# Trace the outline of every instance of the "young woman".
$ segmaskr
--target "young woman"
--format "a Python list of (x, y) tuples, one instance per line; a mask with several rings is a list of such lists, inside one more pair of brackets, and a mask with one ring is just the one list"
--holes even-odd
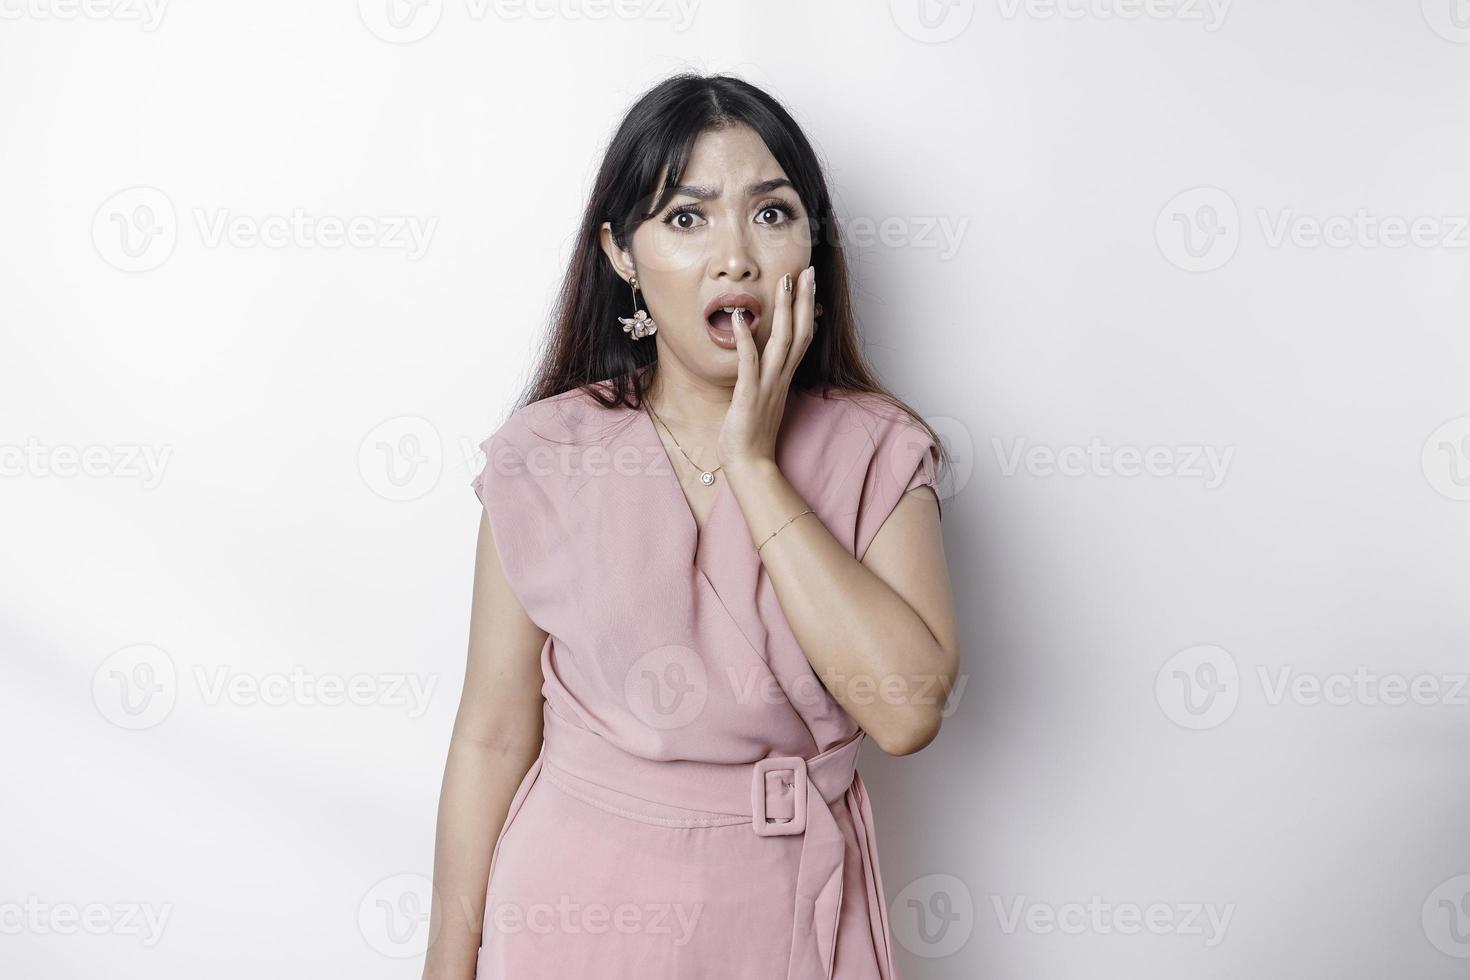
[(730, 76), (679, 75), (646, 92), (624, 118), (596, 178), (541, 369), (522, 403), (484, 444), (486, 467), (473, 483), (482, 507), (467, 674), (444, 777), (435, 861), (435, 897), (425, 978), (531, 980), (894, 980), (896, 975), (869, 801), (854, 763), (865, 735), (894, 756), (916, 752), (934, 738), (957, 667), (957, 645), (935, 484), (941, 449), (930, 427), (878, 385), (861, 359), (831, 200), (813, 149), (787, 112), (763, 91)]

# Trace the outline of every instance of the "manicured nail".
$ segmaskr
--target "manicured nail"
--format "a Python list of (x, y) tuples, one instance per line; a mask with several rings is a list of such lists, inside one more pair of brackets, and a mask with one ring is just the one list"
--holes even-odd
[(809, 266), (808, 269), (810, 273), (810, 289), (814, 294), (816, 290), (816, 275), (814, 266)]
[(781, 288), (783, 293), (788, 293), (792, 291), (792, 279), (789, 273), (786, 273), (781, 280)]

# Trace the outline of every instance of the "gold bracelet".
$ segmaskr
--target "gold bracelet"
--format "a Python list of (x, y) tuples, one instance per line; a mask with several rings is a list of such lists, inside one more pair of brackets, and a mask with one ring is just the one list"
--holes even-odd
[(789, 519), (774, 531), (763, 540), (757, 548), (758, 554), (765, 544), (769, 542), (779, 531), (804, 514), (815, 513), (809, 508)]

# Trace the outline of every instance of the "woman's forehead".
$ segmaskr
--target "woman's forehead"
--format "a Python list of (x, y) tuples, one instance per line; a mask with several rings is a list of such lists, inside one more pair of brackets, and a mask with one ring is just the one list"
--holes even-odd
[[(786, 176), (760, 136), (748, 126), (742, 124), (713, 130), (706, 130), (697, 137), (679, 181), (680, 185), (717, 191), (721, 196), (743, 193), (750, 185)], [(660, 186), (666, 178), (667, 169), (666, 165), (659, 174)]]

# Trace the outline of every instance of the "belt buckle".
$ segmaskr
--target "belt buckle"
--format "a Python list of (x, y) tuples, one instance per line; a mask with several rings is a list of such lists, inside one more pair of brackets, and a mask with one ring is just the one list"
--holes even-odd
[[(806, 760), (799, 756), (763, 758), (754, 763), (752, 783), (752, 820), (755, 833), (761, 836), (777, 836), (801, 834), (806, 828), (808, 793)], [(767, 812), (766, 773), (790, 771), (793, 777), (792, 789), (794, 796), (794, 815), (789, 821), (769, 822)]]

